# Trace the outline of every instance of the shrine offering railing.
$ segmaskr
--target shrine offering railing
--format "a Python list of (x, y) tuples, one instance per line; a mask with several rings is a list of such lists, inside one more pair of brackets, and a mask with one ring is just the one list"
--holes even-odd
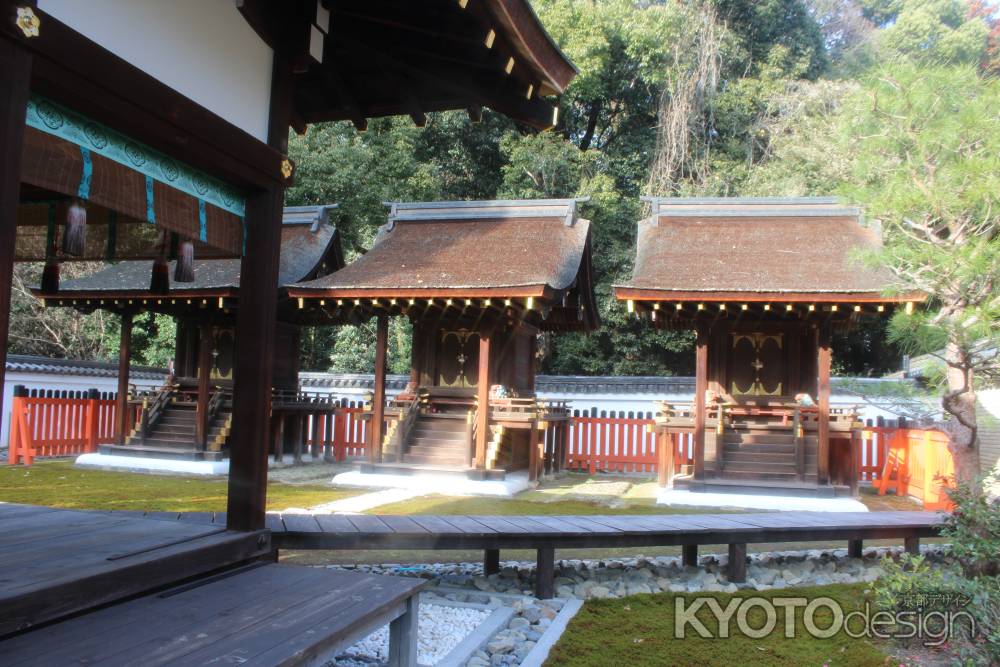
[[(652, 473), (657, 471), (657, 437), (652, 428), (654, 421), (652, 413), (612, 412), (591, 410), (589, 414), (575, 410), (566, 430), (565, 465), (566, 469), (586, 471), (592, 474), (598, 471), (615, 472), (639, 472)], [(691, 433), (678, 433), (670, 438), (675, 449), (673, 460), (675, 471), (680, 472), (684, 466), (693, 464)]]
[(365, 457), (367, 453), (366, 440), (367, 420), (360, 417), (366, 412), (363, 402), (341, 400), (335, 401), (333, 410), (318, 411), (306, 414), (305, 443), (314, 454), (321, 450), (326, 457), (339, 462), (351, 458)]
[(8, 463), (30, 465), (35, 457), (53, 457), (73, 455), (96, 451), (98, 445), (114, 442), (117, 407), (114, 393), (99, 393), (96, 389), (84, 391), (27, 390), (21, 384), (14, 388), (11, 415), (11, 425), (8, 446)]

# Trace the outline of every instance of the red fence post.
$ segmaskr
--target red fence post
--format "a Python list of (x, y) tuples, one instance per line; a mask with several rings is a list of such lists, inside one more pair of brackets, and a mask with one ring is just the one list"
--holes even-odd
[(96, 452), (97, 448), (99, 421), (98, 419), (99, 401), (99, 394), (97, 388), (91, 388), (88, 391), (85, 407), (84, 428), (84, 437), (86, 441), (85, 448), (85, 452)]

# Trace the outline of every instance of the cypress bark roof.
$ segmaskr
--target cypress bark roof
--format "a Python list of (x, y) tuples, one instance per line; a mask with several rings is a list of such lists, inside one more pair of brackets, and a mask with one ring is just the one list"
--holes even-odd
[(703, 294), (720, 293), (740, 294), (769, 293), (809, 294), (880, 294), (892, 284), (892, 276), (886, 271), (870, 268), (857, 256), (861, 251), (878, 249), (881, 245), (880, 230), (863, 224), (858, 209), (837, 204), (835, 200), (824, 198), (779, 199), (775, 198), (721, 199), (653, 199), (654, 215), (639, 222), (635, 268), (632, 280), (616, 287), (619, 298), (638, 296), (639, 291), (664, 292), (666, 298), (677, 298), (687, 292)]
[(485, 294), (518, 296), (527, 289), (563, 291), (574, 285), (583, 265), (590, 232), (590, 221), (575, 218), (575, 200), (518, 201), (394, 204), (389, 223), (382, 227), (371, 250), (338, 272), (293, 286), (289, 292), (296, 295), (323, 294), (331, 296), (362, 291), (381, 296), (411, 295), (416, 291), (429, 293), (482, 289)]

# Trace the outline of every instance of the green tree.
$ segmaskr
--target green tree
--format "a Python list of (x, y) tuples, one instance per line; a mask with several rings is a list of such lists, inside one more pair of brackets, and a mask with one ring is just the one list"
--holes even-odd
[(910, 354), (934, 354), (946, 365), (942, 406), (950, 418), (946, 421), (959, 480), (971, 483), (978, 473), (978, 429), (975, 406), (976, 383), (995, 381), (1000, 375), (1000, 247), (1000, 119), (995, 111), (1000, 103), (1000, 81), (980, 77), (974, 66), (934, 67), (906, 64), (879, 70), (867, 84), (865, 93), (852, 100), (847, 116), (853, 121), (843, 140), (858, 142), (853, 185), (844, 190), (863, 203), (869, 216), (883, 225), (886, 249), (874, 259), (896, 276), (899, 291), (919, 290), (929, 295), (927, 307), (911, 314), (899, 312), (891, 322), (891, 338)]
[(895, 5), (898, 9), (891, 24), (882, 31), (879, 40), (883, 48), (913, 60), (930, 63), (978, 64), (985, 58), (989, 28), (983, 19), (970, 13), (970, 4), (963, 0), (902, 0)]

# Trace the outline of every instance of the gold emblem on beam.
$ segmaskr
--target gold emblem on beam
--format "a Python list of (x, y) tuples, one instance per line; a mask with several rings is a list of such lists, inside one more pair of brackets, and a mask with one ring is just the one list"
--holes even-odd
[(33, 11), (32, 7), (19, 7), (17, 10), (17, 17), (15, 22), (18, 27), (26, 38), (33, 38), (40, 36), (40, 26), (41, 22), (39, 18)]

